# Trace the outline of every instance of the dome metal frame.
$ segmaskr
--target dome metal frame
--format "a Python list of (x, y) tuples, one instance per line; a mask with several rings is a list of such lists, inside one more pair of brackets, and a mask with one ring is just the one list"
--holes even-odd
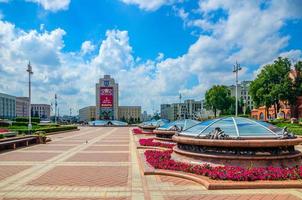
[[(198, 126), (202, 126), (203, 123), (207, 123), (210, 121), (205, 121), (197, 124), (179, 133), (180, 136), (185, 136), (199, 138), (206, 136), (210, 132), (206, 132), (211, 128), (215, 127), (217, 128), (221, 128), (222, 131), (224, 131), (222, 127), (216, 126), (214, 125), (220, 122), (226, 121), (230, 121), (234, 122), (225, 125), (230, 127), (234, 126), (234, 131), (229, 136), (230, 138), (241, 139), (249, 138), (262, 139), (266, 138), (270, 139), (274, 138), (278, 138), (282, 137), (283, 133), (282, 129), (277, 127), (270, 124), (266, 124), (274, 128), (276, 131), (271, 130), (270, 128), (262, 124), (266, 122), (264, 122), (256, 121), (248, 118), (238, 117), (224, 117), (222, 118), (214, 119), (213, 121), (208, 124), (207, 124), (200, 130), (195, 131), (190, 131), (190, 129), (195, 128)], [(237, 126), (239, 125), (252, 126), (256, 126), (258, 129), (263, 131), (263, 136), (256, 134), (253, 135), (252, 132), (248, 134), (241, 134), (241, 128)], [(251, 131), (254, 128), (256, 127), (251, 127)], [(241, 120), (241, 122), (238, 121)], [(230, 130), (227, 131), (230, 132)], [(194, 133), (196, 134), (191, 134)]]

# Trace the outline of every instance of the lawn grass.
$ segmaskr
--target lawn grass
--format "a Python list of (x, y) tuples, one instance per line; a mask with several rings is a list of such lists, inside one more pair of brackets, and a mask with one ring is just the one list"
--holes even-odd
[(279, 123), (276, 123), (275, 125), (281, 128), (284, 128), (286, 126), (290, 132), (292, 132), (297, 135), (302, 135), (302, 125), (298, 124), (294, 124), (283, 122)]

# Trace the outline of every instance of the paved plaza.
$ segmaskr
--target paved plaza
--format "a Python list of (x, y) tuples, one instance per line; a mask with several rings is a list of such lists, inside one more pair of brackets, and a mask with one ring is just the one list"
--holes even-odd
[(0, 199), (6, 200), (51, 199), (49, 200), (78, 199), (126, 199), (193, 200), (204, 199), (209, 200), (213, 199), (241, 200), (239, 199), (254, 200), (295, 200), (302, 199), (302, 190), (297, 189), (275, 190), (221, 190), (215, 191), (207, 190), (202, 186), (194, 182), (175, 177), (163, 176), (144, 176), (139, 165), (138, 152), (144, 150), (137, 150), (135, 144), (135, 137), (132, 136), (130, 128), (91, 128), (85, 127), (78, 131), (71, 132), (53, 135), (51, 143), (37, 145), (0, 154)]

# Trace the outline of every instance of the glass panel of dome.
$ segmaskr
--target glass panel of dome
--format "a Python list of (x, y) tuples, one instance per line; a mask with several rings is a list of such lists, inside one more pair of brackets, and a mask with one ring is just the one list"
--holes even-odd
[(278, 134), (282, 134), (282, 129), (278, 127), (273, 125), (266, 122), (260, 121), (258, 121), (256, 122), (268, 128), (274, 132)]
[(248, 137), (246, 136), (253, 137), (275, 137), (275, 134), (268, 130), (264, 127), (257, 123), (257, 122), (242, 118), (236, 118), (236, 121), (240, 136), (243, 137)]
[(185, 120), (183, 130), (187, 129), (199, 123), (198, 121), (194, 120)]
[(206, 135), (208, 134), (216, 128), (218, 127), (224, 131), (224, 133), (232, 137), (237, 137), (237, 134), (236, 127), (235, 127), (233, 119), (229, 117), (230, 118), (225, 118), (214, 123), (205, 130), (203, 131), (202, 135)]
[(190, 128), (189, 128), (182, 133), (185, 135), (197, 136), (204, 128), (205, 128), (209, 125), (213, 123), (213, 122), (217, 120), (217, 119), (215, 120), (210, 120), (204, 121), (200, 123), (199, 123), (194, 126)]

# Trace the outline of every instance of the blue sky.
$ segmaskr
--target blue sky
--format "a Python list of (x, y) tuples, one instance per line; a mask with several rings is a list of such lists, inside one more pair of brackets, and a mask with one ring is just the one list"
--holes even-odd
[(232, 66), (237, 59), (243, 67), (240, 77), (241, 80), (252, 80), (263, 65), (271, 62), (279, 56), (286, 56), (295, 61), (302, 58), (302, 2), (298, 0), (251, 1), (219, 0), (116, 0), (0, 0), (0, 91), (18, 96), (27, 95), (27, 89), (24, 85), (27, 79), (24, 70), (28, 61), (31, 60), (35, 73), (33, 79), (33, 102), (38, 103), (52, 103), (54, 93), (58, 93), (62, 113), (68, 113), (70, 106), (75, 111), (82, 107), (95, 104), (95, 83), (104, 74), (110, 74), (120, 83), (120, 105), (141, 105), (143, 110), (152, 111), (152, 108), (159, 109), (159, 104), (175, 102), (180, 92), (185, 99), (190, 98), (201, 99), (208, 88), (215, 84), (233, 84)]

